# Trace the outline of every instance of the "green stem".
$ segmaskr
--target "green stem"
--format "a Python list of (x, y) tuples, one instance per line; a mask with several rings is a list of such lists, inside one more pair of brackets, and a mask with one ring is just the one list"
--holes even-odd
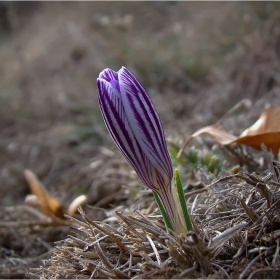
[(173, 227), (172, 226), (169, 218), (168, 215), (167, 215), (162, 203), (158, 195), (154, 190), (153, 193), (153, 194), (157, 203), (158, 206), (163, 217), (167, 230), (168, 232), (168, 228), (169, 229), (173, 230)]
[(178, 196), (179, 196), (180, 203), (183, 213), (184, 217), (187, 227), (188, 231), (189, 231), (193, 230), (192, 225), (189, 214), (187, 209), (186, 202), (182, 185), (178, 169), (175, 169), (175, 179), (178, 192)]

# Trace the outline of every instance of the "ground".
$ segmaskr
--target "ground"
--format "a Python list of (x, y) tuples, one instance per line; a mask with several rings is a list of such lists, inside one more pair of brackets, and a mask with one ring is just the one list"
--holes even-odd
[[(55, 242), (66, 238), (70, 224), (55, 224), (36, 209), (23, 202), (30, 191), (23, 170), (31, 170), (53, 196), (57, 198), (66, 209), (75, 198), (82, 194), (87, 194), (87, 204), (96, 207), (87, 209), (87, 214), (91, 219), (101, 221), (106, 218), (115, 217), (113, 213), (117, 208), (127, 214), (134, 210), (147, 208), (151, 200), (150, 193), (145, 194), (147, 200), (140, 200), (138, 192), (143, 186), (112, 142), (102, 119), (97, 103), (96, 79), (100, 71), (107, 67), (117, 70), (122, 66), (128, 67), (138, 78), (148, 91), (161, 117), (169, 147), (175, 153), (187, 137), (203, 126), (212, 124), (222, 119), (227, 130), (237, 135), (254, 122), (262, 110), (269, 104), (279, 105), (280, 7), (277, 2), (155, 2), (1, 2), (0, 41), (0, 132), (0, 186), (1, 211), (0, 264), (3, 269), (0, 278), (24, 278), (27, 271), (42, 264), (42, 260), (50, 258)], [(250, 172), (264, 172), (265, 167), (259, 169), (235, 157), (233, 161), (228, 162), (227, 167), (239, 164)], [(201, 142), (193, 143), (197, 148), (212, 151), (213, 144), (211, 138)], [(182, 165), (183, 178), (189, 178), (190, 168)], [(233, 106), (245, 99), (241, 106), (232, 113), (226, 115)]]

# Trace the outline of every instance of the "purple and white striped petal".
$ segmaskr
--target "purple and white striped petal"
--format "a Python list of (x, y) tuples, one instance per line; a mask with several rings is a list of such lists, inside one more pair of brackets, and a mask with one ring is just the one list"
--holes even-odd
[(121, 97), (125, 112), (126, 115), (131, 128), (142, 150), (146, 155), (155, 167), (165, 178), (166, 175), (170, 181), (173, 177), (173, 170), (171, 160), (167, 148), (164, 133), (160, 119), (153, 103), (146, 91), (139, 82), (127, 68), (123, 67), (118, 72), (118, 78), (120, 86)]
[(100, 73), (98, 78), (104, 79), (109, 82), (112, 80), (118, 80), (118, 73), (108, 68), (105, 69)]
[(146, 91), (128, 69), (124, 67), (117, 72), (110, 69), (106, 69), (101, 72), (97, 81), (99, 106), (108, 130), (115, 143), (136, 172), (143, 183), (153, 190), (158, 194), (173, 227), (176, 233), (185, 232), (181, 219), (176, 207), (176, 203), (173, 197), (171, 185), (173, 174), (173, 170), (171, 160), (167, 150), (163, 128), (155, 107)]
[(126, 158), (133, 167), (140, 178), (147, 186), (159, 193), (161, 188), (171, 183), (170, 180), (167, 181), (151, 162), (141, 148), (135, 137), (127, 119), (121, 97), (121, 93), (117, 91), (115, 87), (112, 87), (112, 83), (98, 77), (97, 82), (99, 95), (98, 95), (101, 112), (108, 130), (115, 143)]

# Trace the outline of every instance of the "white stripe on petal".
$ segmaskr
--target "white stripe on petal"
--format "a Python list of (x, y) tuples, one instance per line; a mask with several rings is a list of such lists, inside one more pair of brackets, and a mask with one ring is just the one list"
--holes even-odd
[(108, 81), (114, 80), (118, 80), (118, 76), (117, 72), (114, 71), (108, 68), (104, 69), (99, 75), (99, 79), (100, 78), (104, 79)]

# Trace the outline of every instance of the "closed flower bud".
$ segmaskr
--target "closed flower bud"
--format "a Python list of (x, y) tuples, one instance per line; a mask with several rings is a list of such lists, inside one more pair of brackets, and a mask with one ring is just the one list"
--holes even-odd
[(175, 232), (179, 233), (185, 231), (180, 218), (172, 192), (173, 169), (169, 153), (168, 152), (164, 133), (160, 119), (153, 103), (147, 92), (140, 83), (127, 68), (123, 67), (117, 72), (110, 69), (103, 70), (98, 77), (97, 82), (99, 106), (107, 128), (116, 145), (134, 169), (144, 184), (157, 193), (163, 205)]

